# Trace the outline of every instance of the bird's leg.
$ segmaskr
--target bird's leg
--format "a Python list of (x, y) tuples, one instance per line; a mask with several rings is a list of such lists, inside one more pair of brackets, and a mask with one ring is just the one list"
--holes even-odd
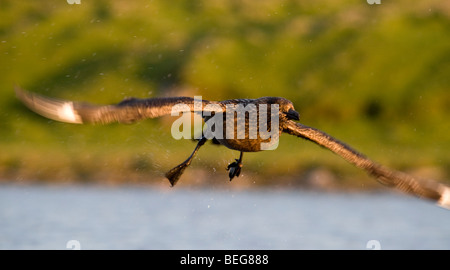
[(235, 176), (237, 177), (240, 175), (241, 169), (243, 165), (242, 162), (243, 153), (241, 150), (239, 159), (235, 159), (236, 161), (228, 165), (227, 170), (229, 172), (230, 182)]
[(168, 171), (165, 175), (169, 180), (172, 186), (173, 187), (179, 179), (183, 173), (185, 169), (189, 166), (193, 158), (198, 151), (201, 146), (205, 143), (207, 139), (203, 136), (199, 141), (196, 147), (192, 153), (185, 161)]

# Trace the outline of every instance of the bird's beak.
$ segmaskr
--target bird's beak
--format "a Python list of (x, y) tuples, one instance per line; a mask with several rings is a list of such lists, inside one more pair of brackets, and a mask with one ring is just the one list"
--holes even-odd
[(300, 119), (299, 114), (298, 112), (293, 109), (290, 109), (289, 111), (285, 113), (288, 119), (293, 120), (298, 120)]

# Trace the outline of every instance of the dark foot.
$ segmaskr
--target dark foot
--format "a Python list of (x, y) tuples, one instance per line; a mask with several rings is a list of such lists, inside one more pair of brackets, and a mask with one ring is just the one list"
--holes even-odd
[(241, 169), (243, 165), (240, 159), (235, 159), (236, 161), (228, 165), (227, 170), (229, 172), (230, 182), (234, 177), (238, 177), (240, 175)]
[(199, 141), (196, 147), (190, 156), (182, 163), (173, 168), (164, 175), (167, 177), (172, 187), (175, 185), (183, 173), (185, 169), (189, 166), (192, 160), (199, 149), (205, 142), (207, 139), (203, 136)]
[(168, 171), (165, 175), (168, 179), (172, 187), (175, 185), (183, 173), (186, 168), (187, 168), (189, 164), (185, 163), (183, 163), (175, 167)]

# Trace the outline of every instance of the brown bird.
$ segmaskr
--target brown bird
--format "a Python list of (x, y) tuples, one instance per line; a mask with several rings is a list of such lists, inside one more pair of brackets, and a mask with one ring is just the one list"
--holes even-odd
[[(242, 167), (243, 152), (255, 152), (265, 150), (260, 146), (264, 143), (277, 142), (279, 135), (284, 132), (313, 142), (333, 152), (352, 164), (364, 170), (383, 184), (390, 186), (409, 194), (436, 202), (439, 206), (450, 209), (450, 187), (434, 181), (419, 179), (407, 174), (387, 168), (373, 161), (349, 146), (324, 132), (314, 128), (303, 125), (292, 120), (299, 120), (299, 113), (295, 110), (291, 101), (280, 97), (264, 97), (256, 99), (238, 99), (219, 101), (198, 100), (188, 97), (174, 97), (139, 99), (135, 98), (126, 99), (116, 105), (100, 105), (50, 98), (28, 92), (16, 87), (15, 89), (17, 97), (31, 110), (45, 117), (62, 122), (82, 124), (86, 123), (105, 124), (114, 122), (125, 123), (131, 123), (142, 119), (159, 117), (165, 115), (170, 115), (175, 106), (182, 104), (185, 107), (180, 107), (179, 112), (187, 112), (201, 113), (206, 123), (219, 112), (223, 112), (223, 130), (209, 138), (204, 135), (200, 138), (192, 154), (183, 162), (165, 174), (173, 187), (184, 171), (190, 164), (198, 150), (208, 139), (234, 150), (240, 151), (240, 157), (228, 166), (230, 180), (239, 175)], [(238, 104), (252, 109), (243, 114), (233, 113), (232, 118), (226, 117), (227, 109)], [(262, 131), (272, 131), (276, 138), (263, 138)], [(267, 117), (261, 122), (261, 118), (263, 113), (261, 105), (267, 105)], [(245, 120), (245, 128), (240, 130), (234, 123), (240, 124), (239, 120)], [(276, 126), (279, 131), (271, 130), (273, 122), (278, 122)], [(227, 130), (227, 122), (234, 120), (232, 130), (230, 125)], [(227, 131), (233, 131), (234, 136), (229, 138)], [(251, 115), (256, 115), (256, 121), (250, 121)], [(252, 131), (256, 130), (256, 137), (251, 137)], [(277, 112), (272, 108), (278, 108)], [(274, 121), (273, 115), (277, 116)]]

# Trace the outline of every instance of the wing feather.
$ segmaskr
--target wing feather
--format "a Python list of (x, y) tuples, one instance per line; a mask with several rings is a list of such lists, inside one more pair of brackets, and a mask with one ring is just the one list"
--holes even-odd
[(430, 180), (418, 179), (410, 175), (398, 171), (392, 170), (373, 161), (349, 146), (324, 132), (314, 128), (306, 126), (296, 122), (291, 121), (287, 121), (283, 131), (289, 134), (309, 140), (317, 144), (330, 150), (352, 164), (364, 170), (369, 174), (373, 176), (383, 184), (394, 187), (406, 193), (435, 201), (439, 206), (450, 209), (450, 187)]
[(51, 98), (26, 91), (16, 87), (15, 89), (17, 97), (31, 110), (43, 116), (53, 120), (70, 123), (85, 124), (83, 123), (104, 124), (116, 122), (123, 123), (130, 123), (148, 118), (154, 118), (171, 114), (173, 110), (180, 112), (188, 111), (195, 112), (200, 112), (206, 110), (216, 111), (217, 107), (206, 105), (211, 104), (219, 104), (205, 100), (196, 100), (190, 97), (171, 97), (140, 99), (134, 98), (126, 99), (119, 103), (114, 105), (95, 105), (87, 103)]

